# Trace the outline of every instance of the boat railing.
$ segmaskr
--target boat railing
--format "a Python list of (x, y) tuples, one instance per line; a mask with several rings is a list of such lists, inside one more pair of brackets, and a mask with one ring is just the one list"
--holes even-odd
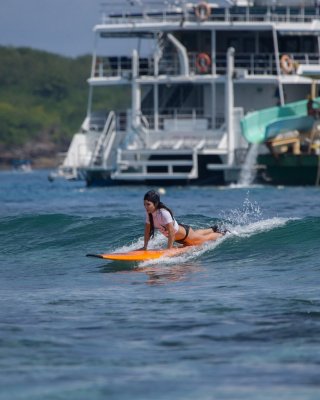
[[(234, 61), (234, 66), (236, 70), (245, 70), (246, 75), (277, 75), (277, 65), (275, 53), (262, 53), (256, 54), (240, 53), (236, 53)], [(320, 57), (318, 53), (281, 53), (279, 62), (284, 54), (289, 57), (292, 62), (292, 69), (289, 73), (293, 73), (295, 69), (299, 64), (308, 65), (316, 65), (320, 63)], [(226, 74), (227, 62), (224, 53), (217, 53), (215, 66), (217, 74)], [(281, 69), (282, 74), (288, 74), (288, 70)]]
[(105, 7), (102, 14), (102, 24), (115, 24), (147, 22), (163, 23), (170, 22), (178, 22), (182, 24), (185, 22), (203, 21), (224, 22), (232, 23), (237, 22), (245, 22), (249, 23), (260, 22), (268, 22), (307, 23), (319, 19), (320, 13), (319, 5), (313, 6), (303, 6), (303, 1), (301, 6), (275, 6), (277, 5), (244, 7), (238, 6), (222, 8), (211, 7), (209, 12), (204, 19), (197, 16), (197, 3), (186, 7), (174, 10), (163, 7), (163, 9), (156, 10), (151, 8), (142, 7), (134, 9), (123, 6), (119, 12), (112, 11), (112, 8)]
[(221, 127), (225, 120), (224, 115), (218, 113), (213, 121), (212, 115), (208, 115), (200, 108), (185, 108), (181, 109), (173, 108), (168, 108), (164, 110), (163, 109), (161, 114), (156, 115), (149, 110), (144, 110), (144, 117), (148, 122), (148, 130), (169, 130), (167, 131), (175, 130), (192, 131), (196, 129), (200, 131), (216, 129)]
[[(187, 130), (192, 130), (196, 127), (200, 130), (207, 130), (220, 128), (224, 124), (225, 120), (224, 115), (217, 113), (214, 124), (212, 122), (212, 117), (204, 113), (203, 109), (199, 108), (167, 108), (162, 110), (161, 114), (155, 115), (153, 110), (149, 109), (145, 110), (143, 114), (141, 114), (141, 126), (147, 131), (173, 129), (177, 129), (185, 124), (187, 125), (183, 128)], [(131, 120), (131, 110), (127, 111), (116, 111), (115, 123), (117, 131), (124, 131), (128, 128), (128, 124)], [(93, 131), (102, 131), (106, 123), (106, 119), (99, 118), (99, 124), (89, 125), (94, 127)]]
[[(109, 114), (106, 110), (106, 112), (100, 115), (90, 115), (92, 116), (86, 118), (86, 124), (82, 124), (82, 128), (83, 132), (89, 131), (94, 132), (94, 131), (98, 132), (102, 132), (104, 130), (107, 120)], [(121, 131), (125, 131), (127, 127), (127, 111), (123, 110), (121, 110), (116, 113), (115, 119), (116, 129)], [(85, 130), (84, 126), (86, 126)]]
[[(277, 75), (277, 68), (276, 57), (274, 53), (261, 53), (257, 54), (236, 52), (235, 55), (234, 64), (236, 69), (245, 70), (247, 75)], [(94, 77), (100, 78), (121, 77), (130, 80), (132, 77), (132, 61), (130, 57), (98, 57), (94, 71)], [(189, 62), (189, 68), (190, 74), (194, 75), (213, 74), (224, 75), (227, 70), (227, 61), (225, 52), (216, 54), (215, 59), (211, 65), (200, 66), (198, 61), (199, 53), (188, 52)], [(168, 55), (161, 58), (158, 70), (158, 75), (177, 76), (181, 74), (179, 61), (177, 55)], [(319, 64), (320, 58), (318, 53), (286, 53), (293, 61), (300, 64), (309, 65)], [(154, 60), (153, 57), (139, 59), (139, 76), (155, 76)]]
[[(128, 124), (131, 119), (131, 115), (132, 114), (128, 115), (128, 111), (122, 110), (116, 112), (116, 129), (117, 131), (121, 131), (123, 132), (127, 130)], [(130, 112), (131, 114), (131, 111)]]
[(266, 7), (260, 6), (254, 7), (236, 7), (211, 9), (211, 13), (207, 19), (214, 21), (227, 22), (277, 22), (300, 23), (306, 23), (319, 18), (320, 13), (319, 11), (319, 7), (313, 7), (275, 6), (268, 6)]
[(99, 132), (103, 130), (106, 121), (106, 117), (91, 117), (88, 126), (88, 130), (93, 131), (97, 131)]

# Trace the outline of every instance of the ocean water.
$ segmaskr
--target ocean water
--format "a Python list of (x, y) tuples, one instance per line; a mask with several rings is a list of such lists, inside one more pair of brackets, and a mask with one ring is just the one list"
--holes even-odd
[[(144, 221), (143, 196), (148, 187), (86, 188), (83, 182), (47, 181), (47, 170), (27, 173), (0, 172), (0, 400), (88, 400), (137, 399), (212, 400), (237, 399), (318, 400), (320, 393), (320, 188), (230, 187), (177, 187), (167, 188), (162, 200), (173, 209), (178, 220), (196, 227), (207, 227), (215, 223), (226, 227), (231, 231), (222, 239), (175, 258), (140, 264), (107, 261), (85, 257), (86, 253), (96, 253), (138, 248), (142, 243)], [(165, 246), (165, 241), (157, 235), (150, 247)]]

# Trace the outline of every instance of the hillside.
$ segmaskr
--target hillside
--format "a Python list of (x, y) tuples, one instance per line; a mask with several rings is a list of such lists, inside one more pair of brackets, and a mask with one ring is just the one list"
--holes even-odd
[[(54, 164), (57, 153), (66, 151), (73, 135), (79, 128), (86, 114), (88, 94), (88, 87), (87, 80), (89, 76), (91, 65), (91, 56), (87, 55), (76, 58), (69, 58), (28, 48), (0, 47), (0, 166), (8, 165), (15, 158), (28, 158), (37, 166), (42, 166)], [(97, 100), (104, 109), (122, 108), (121, 105), (125, 103), (126, 94), (124, 90), (106, 89), (104, 95)]]

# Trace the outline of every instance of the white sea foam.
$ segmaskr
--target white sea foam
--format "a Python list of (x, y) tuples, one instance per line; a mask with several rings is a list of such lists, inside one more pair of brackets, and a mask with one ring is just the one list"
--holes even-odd
[(233, 235), (242, 236), (249, 236), (262, 232), (271, 230), (277, 228), (286, 224), (290, 219), (291, 218), (282, 218), (276, 217), (272, 218), (253, 222), (246, 225), (237, 225), (232, 227), (232, 233)]
[[(127, 245), (122, 246), (116, 249), (115, 252), (127, 252), (140, 249), (144, 246), (144, 237), (142, 236), (135, 241)], [(165, 247), (167, 240), (164, 236), (159, 233), (156, 233), (154, 238), (149, 241), (149, 248), (161, 248)]]
[(241, 207), (236, 209), (225, 211), (221, 214), (221, 218), (224, 222), (224, 226), (234, 235), (245, 236), (250, 236), (253, 234), (259, 233), (263, 231), (267, 231), (285, 225), (291, 218), (278, 218), (280, 217), (265, 218), (262, 209), (258, 203), (249, 199), (249, 191)]
[(230, 230), (231, 227), (235, 225), (247, 225), (253, 222), (258, 221), (263, 219), (263, 212), (259, 204), (255, 201), (251, 201), (249, 197), (249, 192), (246, 197), (241, 208), (233, 209), (227, 211), (223, 211), (220, 215), (220, 218), (225, 221), (226, 227)]

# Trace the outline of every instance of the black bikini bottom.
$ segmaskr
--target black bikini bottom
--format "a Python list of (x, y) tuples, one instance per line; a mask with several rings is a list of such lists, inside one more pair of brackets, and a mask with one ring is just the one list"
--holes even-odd
[(188, 237), (190, 229), (190, 226), (189, 225), (181, 224), (180, 222), (179, 226), (181, 226), (185, 229), (186, 233), (185, 237), (181, 238), (183, 239), (177, 240), (176, 241), (177, 243), (184, 244), (185, 239)]

